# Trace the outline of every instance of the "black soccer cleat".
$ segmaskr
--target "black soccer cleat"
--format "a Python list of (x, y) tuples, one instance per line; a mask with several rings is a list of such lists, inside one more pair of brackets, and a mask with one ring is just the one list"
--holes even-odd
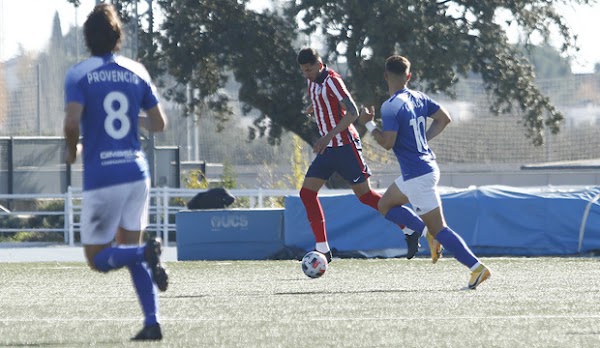
[(332, 253), (330, 249), (328, 252), (322, 252), (315, 250), (316, 251), (322, 254), (326, 257), (328, 263), (330, 263), (332, 260)]
[(157, 286), (160, 291), (166, 291), (168, 287), (168, 275), (165, 269), (162, 265), (160, 261), (160, 256), (162, 252), (162, 247), (160, 238), (151, 238), (146, 242), (145, 251), (145, 259), (151, 271), (153, 281)]
[(145, 326), (137, 335), (131, 338), (132, 341), (138, 341), (155, 340), (153, 341), (162, 340), (162, 337), (163, 338), (161, 329), (160, 324), (157, 323), (157, 324), (149, 326)]
[(407, 244), (407, 253), (406, 257), (407, 259), (411, 259), (415, 256), (419, 249), (420, 245), (419, 241), (422, 234), (415, 231), (410, 235), (405, 235), (405, 239)]

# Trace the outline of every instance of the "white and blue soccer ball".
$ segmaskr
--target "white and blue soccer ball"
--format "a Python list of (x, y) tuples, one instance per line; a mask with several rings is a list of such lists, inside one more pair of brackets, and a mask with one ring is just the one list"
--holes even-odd
[(301, 263), (303, 272), (307, 276), (311, 278), (318, 278), (322, 276), (326, 271), (328, 267), (328, 263), (325, 255), (316, 251), (309, 251), (303, 258)]

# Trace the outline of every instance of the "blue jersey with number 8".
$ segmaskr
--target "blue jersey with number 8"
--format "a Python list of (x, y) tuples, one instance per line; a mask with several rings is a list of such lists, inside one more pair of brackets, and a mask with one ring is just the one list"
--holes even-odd
[(100, 57), (95, 56), (85, 60), (69, 69), (66, 75), (65, 86), (65, 103), (80, 103), (83, 107), (80, 126), (83, 139), (83, 163), (84, 167), (83, 182), (83, 190), (90, 190), (123, 183), (143, 180), (149, 177), (148, 163), (140, 145), (138, 130), (138, 116), (141, 109), (146, 110), (158, 105), (156, 89), (151, 82), (149, 74), (143, 65), (127, 58), (111, 54)]
[(440, 105), (431, 99), (424, 93), (405, 88), (398, 91), (389, 99), (383, 103), (381, 107), (382, 127), (383, 131), (392, 131), (397, 132), (397, 137), (394, 145), (393, 150), (399, 162), (404, 180), (407, 180), (432, 172), (435, 165), (435, 155), (428, 145), (425, 133), (427, 128), (426, 123), (426, 119), (440, 109)]

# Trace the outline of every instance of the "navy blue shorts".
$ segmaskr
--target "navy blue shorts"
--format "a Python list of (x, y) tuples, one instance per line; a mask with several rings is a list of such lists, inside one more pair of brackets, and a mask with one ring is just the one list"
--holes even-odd
[(351, 185), (361, 183), (365, 181), (371, 176), (371, 172), (362, 155), (362, 145), (360, 139), (355, 139), (354, 143), (349, 144), (339, 147), (328, 147), (323, 154), (318, 154), (311, 164), (306, 173), (305, 177), (316, 177), (327, 181), (333, 173), (337, 172)]

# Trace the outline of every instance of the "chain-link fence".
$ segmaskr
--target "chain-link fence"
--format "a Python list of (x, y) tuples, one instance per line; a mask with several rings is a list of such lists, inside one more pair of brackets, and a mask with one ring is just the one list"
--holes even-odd
[[(600, 145), (600, 74), (574, 75), (565, 78), (536, 81), (539, 87), (566, 117), (559, 134), (546, 134), (545, 145), (537, 147), (528, 139), (518, 109), (511, 115), (493, 116), (489, 109), (490, 101), (479, 80), (460, 81), (456, 89), (456, 99), (452, 100), (444, 96), (433, 96), (449, 109), (455, 121), (431, 144), (441, 164), (501, 166), (559, 161), (588, 160), (597, 158), (595, 151)], [(63, 82), (66, 69), (80, 58), (82, 34), (75, 35), (76, 28), (63, 35), (53, 35), (48, 50), (37, 54), (26, 53), (0, 64), (0, 136), (43, 136), (62, 137), (63, 107)], [(290, 163), (295, 149), (291, 134), (284, 132), (280, 146), (272, 146), (264, 139), (248, 140), (247, 128), (252, 122), (252, 116), (242, 116), (241, 107), (234, 101), (232, 107), (236, 114), (221, 133), (217, 131), (218, 125), (208, 110), (197, 118), (185, 117), (180, 107), (165, 101), (164, 105), (170, 120), (168, 130), (155, 136), (153, 145), (179, 148), (179, 160), (183, 162), (227, 162), (237, 169), (240, 176), (252, 176), (256, 186), (270, 187), (280, 173), (291, 173)], [(13, 166), (17, 169), (24, 165), (40, 169), (35, 175), (54, 172), (59, 163), (48, 165), (62, 150), (54, 142), (48, 149), (32, 140), (31, 145), (23, 145)], [(378, 146), (367, 134), (364, 138), (366, 157), (373, 168), (398, 168), (393, 155)], [(237, 85), (231, 82), (227, 91), (232, 100), (236, 101)], [(312, 155), (309, 146), (305, 144), (302, 151), (308, 162)], [(6, 143), (0, 143), (0, 157), (7, 155)], [(61, 180), (52, 179), (47, 185), (65, 185)], [(4, 170), (7, 162), (5, 157), (0, 162), (0, 170)], [(0, 187), (6, 189), (6, 178), (1, 178)]]

